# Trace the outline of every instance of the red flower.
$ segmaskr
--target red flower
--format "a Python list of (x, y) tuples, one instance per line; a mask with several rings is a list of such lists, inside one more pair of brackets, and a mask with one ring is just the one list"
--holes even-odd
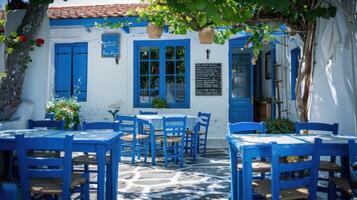
[(18, 38), (18, 40), (24, 43), (28, 41), (27, 40), (25, 36), (23, 35), (19, 35)]
[(38, 46), (40, 46), (44, 44), (45, 42), (42, 38), (38, 38), (35, 40), (35, 44)]

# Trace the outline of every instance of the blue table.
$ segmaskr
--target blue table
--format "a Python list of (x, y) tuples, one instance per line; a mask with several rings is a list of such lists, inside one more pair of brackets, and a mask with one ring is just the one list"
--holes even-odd
[(155, 115), (136, 115), (140, 125), (145, 125), (145, 124), (150, 126), (150, 141), (151, 147), (152, 165), (156, 165), (155, 144), (156, 141), (155, 136), (155, 130), (162, 130), (163, 128), (163, 117), (187, 117), (186, 125), (187, 129), (194, 130), (194, 148), (193, 155), (192, 155), (194, 160), (196, 159), (197, 153), (198, 132), (198, 123), (200, 122), (200, 118), (197, 116), (178, 114), (159, 114)]
[[(73, 148), (73, 152), (92, 152), (96, 153), (98, 170), (98, 175), (97, 179), (98, 183), (97, 199), (117, 199), (118, 177), (118, 168), (120, 152), (120, 136), (123, 134), (120, 132), (93, 132), (67, 131), (39, 130), (34, 129), (32, 130), (12, 130), (0, 131), (0, 150), (13, 151), (16, 149), (15, 144), (15, 139), (14, 135), (17, 133), (24, 133), (26, 137), (47, 137), (64, 138), (66, 134), (71, 133), (74, 135)], [(108, 165), (107, 174), (105, 174), (105, 168), (106, 164), (105, 162), (106, 152), (110, 151), (111, 159), (111, 163), (112, 164)], [(104, 181), (107, 179), (107, 182)]]
[[(233, 200), (240, 199), (252, 199), (253, 194), (252, 189), (252, 160), (257, 157), (269, 157), (270, 149), (269, 142), (276, 142), (279, 144), (290, 144), (313, 143), (315, 138), (321, 138), (323, 141), (321, 152), (321, 156), (341, 156), (342, 176), (348, 176), (348, 145), (347, 143), (348, 139), (353, 139), (357, 140), (357, 137), (338, 136), (327, 134), (311, 134), (307, 135), (285, 134), (281, 135), (275, 134), (237, 134), (233, 135), (227, 135), (226, 138), (229, 144), (230, 154), (231, 180), (231, 196)], [(245, 157), (242, 157), (242, 162), (243, 168), (242, 177), (238, 177), (237, 169), (238, 159), (243, 153), (243, 148)], [(249, 147), (250, 148), (244, 148), (242, 147)]]

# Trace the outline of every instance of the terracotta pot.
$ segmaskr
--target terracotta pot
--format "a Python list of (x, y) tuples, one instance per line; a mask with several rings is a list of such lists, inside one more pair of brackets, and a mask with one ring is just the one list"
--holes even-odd
[(214, 39), (215, 33), (215, 32), (213, 28), (204, 28), (200, 31), (199, 32), (199, 36), (200, 44), (212, 44)]
[(152, 38), (156, 39), (161, 37), (163, 32), (163, 27), (157, 26), (151, 23), (149, 23), (147, 27), (147, 31), (149, 38)]

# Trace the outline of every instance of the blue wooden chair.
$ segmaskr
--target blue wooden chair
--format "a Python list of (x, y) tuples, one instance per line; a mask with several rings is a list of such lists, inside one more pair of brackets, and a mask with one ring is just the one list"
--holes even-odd
[(18, 189), (16, 185), (17, 184), (11, 183), (1, 183), (0, 186), (0, 199), (7, 200), (7, 199), (11, 200), (15, 200), (19, 199), (18, 196)]
[(141, 115), (157, 115), (158, 113), (159, 112), (153, 111), (144, 111), (140, 110), (139, 113)]
[(38, 121), (33, 120), (29, 120), (28, 123), (28, 127), (29, 129), (40, 128), (55, 129), (60, 130), (64, 130), (65, 122), (62, 120), (57, 121), (51, 120), (36, 120)]
[(328, 197), (329, 200), (332, 200), (337, 199), (336, 194), (336, 187), (348, 196), (353, 198), (357, 197), (357, 142), (356, 144), (354, 140), (350, 140), (348, 141), (349, 151), (349, 161), (350, 173), (350, 177), (331, 177), (331, 185)]
[[(231, 134), (237, 134), (256, 133), (265, 134), (266, 130), (265, 123), (263, 122), (257, 123), (259, 122), (239, 122), (233, 124), (229, 123), (228, 126), (228, 133)], [(261, 172), (261, 178), (264, 178), (265, 174), (265, 173), (270, 172), (271, 165), (269, 162), (265, 161), (265, 158), (261, 158), (260, 160), (254, 160), (253, 163), (252, 168), (253, 166), (253, 172)], [(243, 164), (242, 166), (241, 160), (239, 160), (238, 169), (238, 177), (240, 177), (241, 179)]]
[[(282, 144), (272, 143), (271, 145), (271, 180), (266, 179), (262, 180), (253, 180), (253, 189), (260, 195), (268, 199), (276, 200), (283, 199), (309, 199), (313, 200), (316, 199), (318, 175), (318, 169), (320, 157), (320, 151), (322, 140), (317, 137), (314, 144), (307, 143), (299, 144)], [(306, 159), (299, 159), (294, 162), (287, 162), (285, 158), (288, 156), (294, 156), (303, 157)], [(287, 176), (287, 174), (295, 174), (299, 174), (296, 176)]]
[[(89, 169), (89, 165), (97, 165), (97, 159), (96, 155), (91, 153), (91, 154), (86, 153), (84, 154), (78, 155), (73, 157), (73, 164), (76, 165), (82, 165), (85, 167), (82, 169), (76, 169), (76, 171), (83, 172), (85, 173), (86, 178), (88, 181), (85, 187), (89, 188), (89, 184), (97, 184), (97, 182), (90, 181), (90, 173), (97, 173), (97, 171), (95, 170), (91, 170)], [(117, 122), (93, 122), (87, 123), (89, 122), (83, 122), (82, 125), (81, 130), (86, 131), (119, 131), (119, 123)], [(110, 164), (110, 155), (107, 155), (105, 159), (107, 164)], [(90, 188), (91, 190), (94, 188)]]
[(157, 138), (160, 142), (161, 140), (163, 144), (164, 158), (164, 163), (166, 168), (168, 165), (169, 160), (174, 160), (177, 164), (178, 162), (180, 163), (180, 167), (183, 167), (184, 163), (184, 149), (185, 145), (186, 125), (187, 117), (170, 117), (168, 118), (164, 117), (163, 120), (163, 136)]
[(46, 113), (45, 115), (45, 119), (48, 120), (54, 120), (55, 119), (55, 115), (52, 111), (51, 113)]
[[(295, 125), (295, 129), (297, 134), (301, 134), (302, 131), (318, 131), (324, 133), (328, 133), (326, 134), (332, 133), (333, 135), (337, 135), (338, 133), (338, 127), (339, 127), (338, 123), (330, 124), (323, 123), (307, 122), (297, 122)], [(319, 171), (326, 172), (329, 174), (329, 177), (334, 177), (336, 173), (340, 173), (341, 171), (341, 167), (336, 162), (336, 158), (335, 156), (331, 156), (329, 160), (321, 160), (319, 166)], [(325, 187), (319, 186), (319, 191), (328, 193), (329, 189)], [(327, 178), (319, 177), (319, 180), (329, 182), (329, 178)]]
[[(70, 199), (71, 193), (76, 187), (81, 188), (82, 195), (88, 195), (88, 191), (83, 189), (82, 185), (86, 182), (82, 175), (83, 174), (72, 173), (72, 149), (73, 135), (66, 135), (65, 139), (57, 138), (25, 138), (23, 134), (15, 135), (16, 147), (19, 163), (19, 170), (22, 195), (23, 199), (31, 199), (31, 195), (61, 195), (62, 199)], [(64, 151), (64, 157), (45, 157), (29, 156), (28, 153), (32, 151)]]
[[(206, 148), (208, 131), (211, 115), (211, 113), (207, 113), (199, 112), (198, 115), (201, 121), (198, 124), (198, 143), (197, 141), (198, 147), (197, 146), (198, 153), (203, 151), (203, 156), (207, 155), (206, 154)], [(191, 150), (191, 155), (192, 153), (192, 152), (194, 144), (194, 130), (187, 130), (186, 133), (186, 152), (189, 150)]]
[[(81, 130), (86, 131), (119, 131), (119, 123), (117, 122), (93, 122), (87, 123), (89, 122), (83, 122), (82, 125)], [(73, 159), (73, 163), (76, 164), (81, 165), (79, 164), (86, 165), (97, 165), (97, 159), (95, 155), (96, 154), (82, 154), (84, 155), (79, 155), (74, 157)], [(107, 156), (106, 159), (107, 162), (110, 162), (110, 156)]]
[(124, 116), (120, 115), (122, 116), (117, 116), (117, 120), (119, 121), (119, 130), (123, 132), (123, 136), (121, 138), (121, 156), (131, 157), (131, 163), (134, 164), (136, 155), (140, 161), (141, 153), (145, 154), (144, 155), (144, 162), (148, 161), (147, 160), (149, 145), (150, 140), (149, 139), (149, 135), (147, 134), (140, 133), (140, 135), (137, 131), (137, 127), (138, 125), (136, 116)]

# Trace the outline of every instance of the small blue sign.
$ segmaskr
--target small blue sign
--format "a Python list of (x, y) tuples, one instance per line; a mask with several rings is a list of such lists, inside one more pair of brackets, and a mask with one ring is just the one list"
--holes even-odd
[(102, 34), (102, 57), (118, 57), (120, 54), (120, 34), (114, 33), (108, 33), (106, 34)]

